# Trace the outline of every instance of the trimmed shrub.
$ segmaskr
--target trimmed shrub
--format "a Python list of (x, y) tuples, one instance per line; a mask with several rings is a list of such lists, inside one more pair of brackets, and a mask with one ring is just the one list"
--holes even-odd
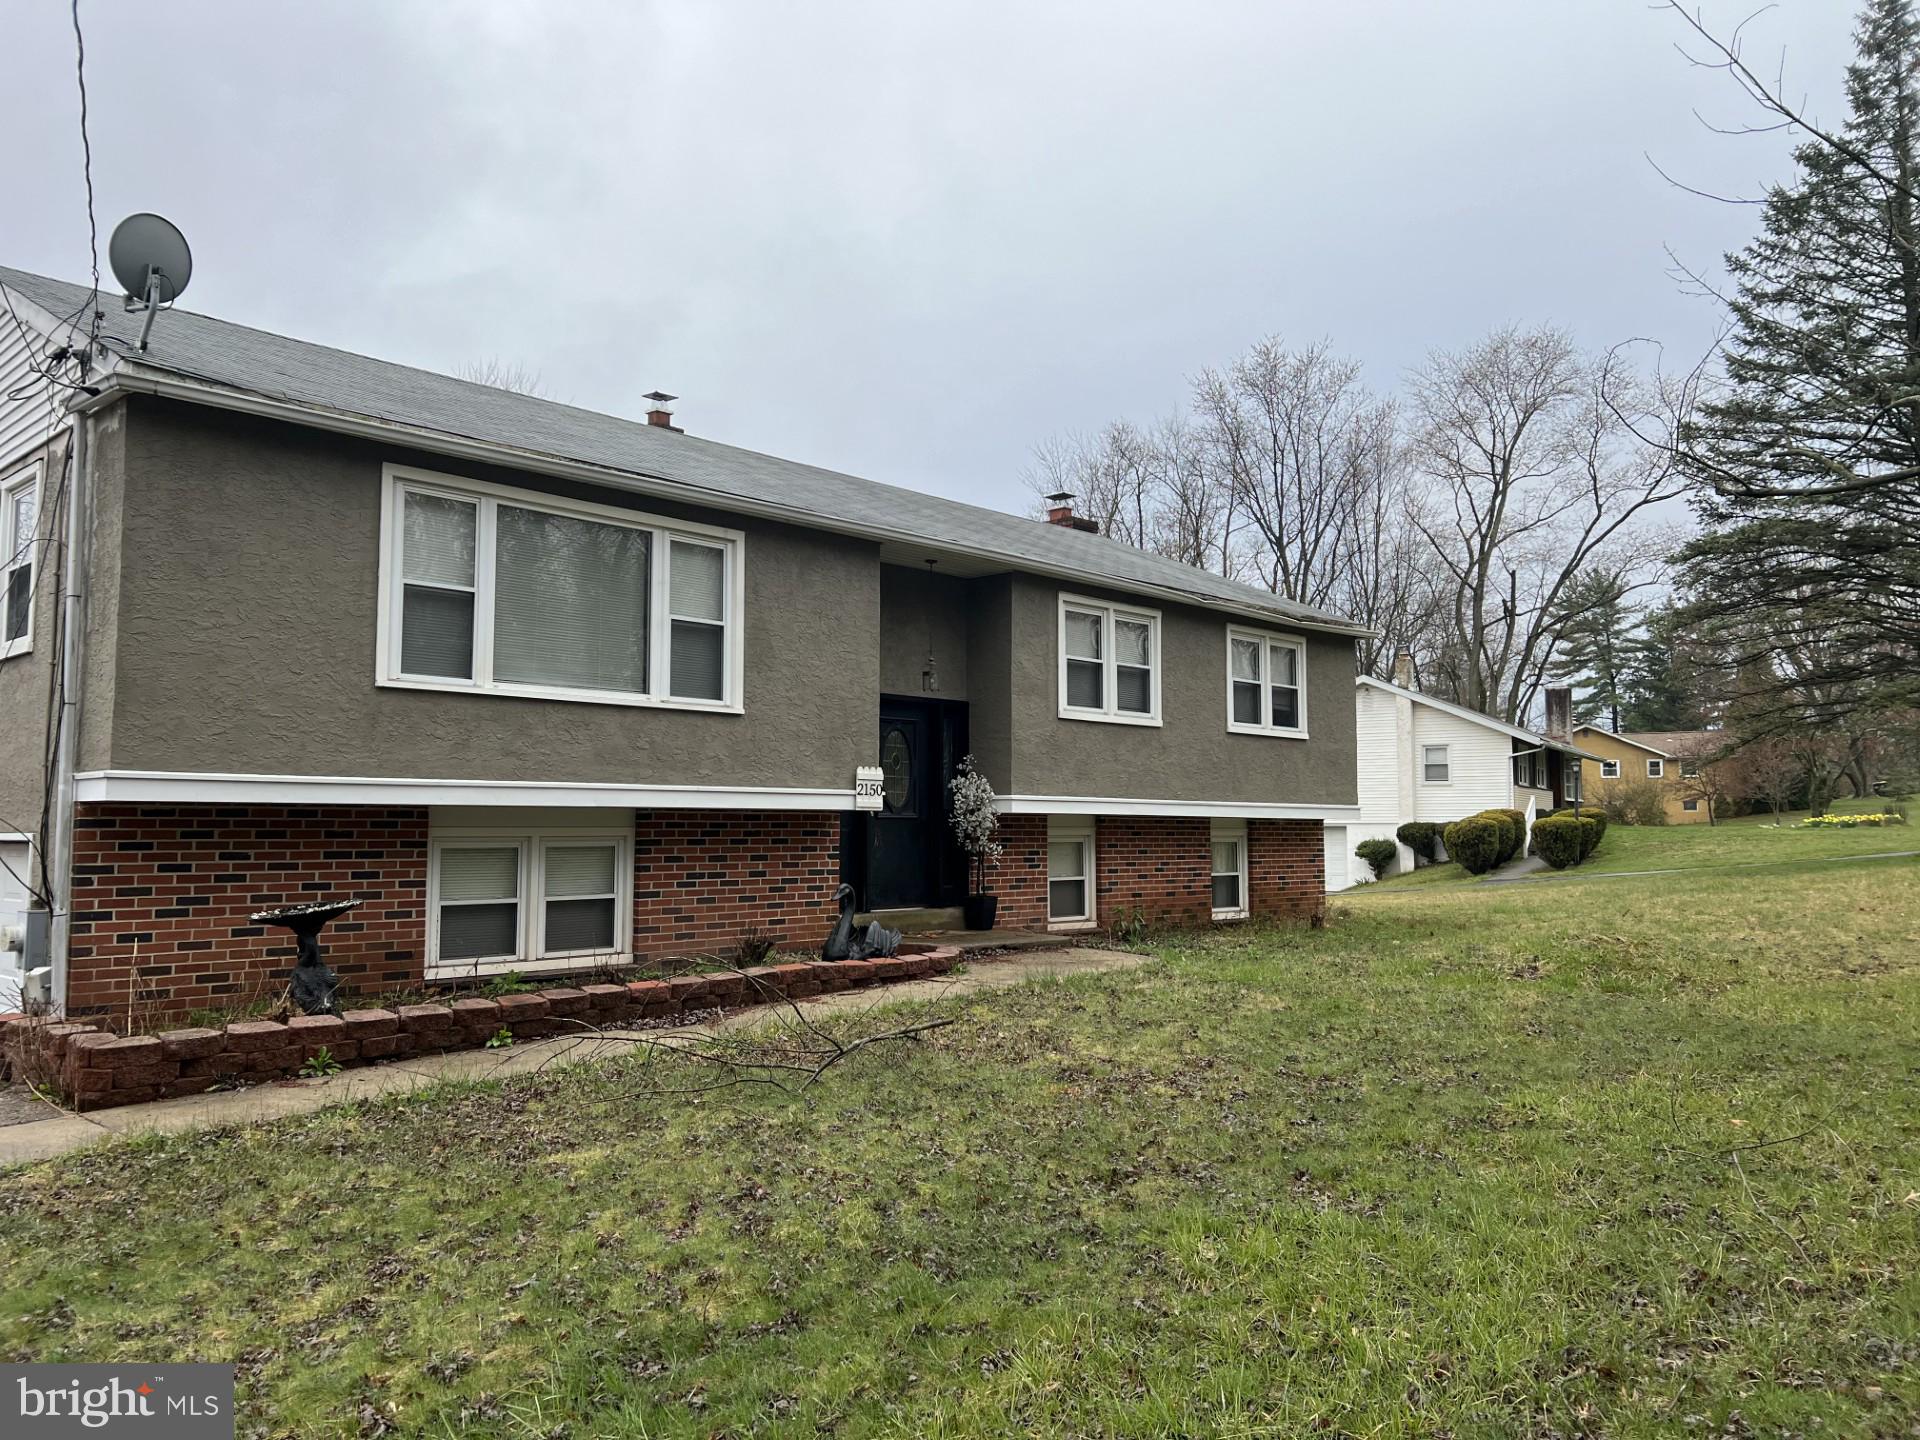
[(1604, 832), (1604, 822), (1596, 816), (1583, 815), (1577, 817), (1577, 823), (1582, 827), (1582, 844), (1581, 857), (1582, 861), (1589, 857), (1597, 847)]
[(1354, 854), (1369, 865), (1376, 879), (1384, 875), (1397, 858), (1398, 849), (1394, 841), (1381, 838), (1375, 838), (1362, 841), (1357, 845)]
[(1443, 841), (1449, 855), (1471, 874), (1484, 874), (1496, 867), (1505, 841), (1505, 821), (1497, 817), (1474, 815), (1449, 824), (1443, 830)]
[(1467, 818), (1487, 820), (1497, 827), (1500, 837), (1499, 853), (1495, 864), (1504, 864), (1516, 855), (1525, 837), (1525, 813), (1502, 808), (1485, 810)]
[(1437, 845), (1441, 838), (1441, 827), (1433, 822), (1411, 821), (1398, 827), (1396, 837), (1400, 843), (1409, 847), (1416, 857), (1416, 865), (1422, 860), (1431, 863), (1437, 859)]
[(1533, 848), (1543, 861), (1555, 870), (1563, 870), (1579, 863), (1584, 855), (1589, 836), (1597, 836), (1597, 826), (1584, 817), (1578, 818), (1570, 814), (1554, 814), (1537, 819), (1533, 828)]
[(1525, 811), (1513, 808), (1501, 808), (1490, 812), (1504, 817), (1511, 822), (1512, 840), (1511, 847), (1502, 855), (1502, 863), (1512, 859), (1515, 855), (1519, 854), (1527, 839), (1527, 825)]
[(1604, 838), (1609, 821), (1606, 811), (1590, 803), (1584, 802), (1577, 806), (1568, 806), (1552, 813), (1558, 816), (1576, 816), (1594, 821), (1598, 828), (1599, 838)]

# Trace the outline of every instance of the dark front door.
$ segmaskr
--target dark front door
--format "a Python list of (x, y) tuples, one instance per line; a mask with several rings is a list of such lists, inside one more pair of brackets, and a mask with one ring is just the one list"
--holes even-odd
[(882, 807), (868, 814), (864, 886), (865, 908), (873, 910), (957, 904), (965, 889), (964, 866), (949, 833), (947, 782), (966, 747), (966, 704), (899, 697), (881, 697), (878, 758), (882, 776)]

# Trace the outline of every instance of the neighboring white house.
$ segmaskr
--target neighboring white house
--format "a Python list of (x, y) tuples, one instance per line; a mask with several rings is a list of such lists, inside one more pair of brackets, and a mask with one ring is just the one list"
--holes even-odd
[[(1353, 854), (1355, 845), (1369, 838), (1394, 839), (1398, 826), (1413, 819), (1445, 824), (1485, 809), (1510, 808), (1541, 815), (1580, 796), (1580, 760), (1589, 757), (1564, 738), (1555, 739), (1433, 697), (1406, 686), (1361, 676), (1356, 684), (1358, 791), (1361, 819), (1357, 824), (1325, 827), (1327, 887), (1331, 892), (1373, 879), (1366, 864)], [(1547, 690), (1548, 724), (1563, 736), (1570, 732), (1571, 694), (1564, 687)], [(1391, 874), (1412, 867), (1413, 852), (1396, 841), (1399, 856)]]

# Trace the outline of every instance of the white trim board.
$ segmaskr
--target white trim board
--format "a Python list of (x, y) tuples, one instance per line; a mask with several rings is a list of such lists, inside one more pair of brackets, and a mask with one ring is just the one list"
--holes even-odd
[(854, 809), (854, 789), (622, 784), (610, 783), (233, 774), (110, 770), (85, 772), (76, 776), (76, 799), (81, 803), (446, 806), (501, 805), (571, 807), (625, 806), (638, 809), (838, 811)]
[(1082, 815), (1095, 816), (1157, 816), (1183, 818), (1329, 820), (1343, 822), (1360, 820), (1360, 805), (1219, 801), (1192, 801), (1104, 797), (1028, 795), (1006, 795), (995, 798), (994, 810), (1006, 814)]

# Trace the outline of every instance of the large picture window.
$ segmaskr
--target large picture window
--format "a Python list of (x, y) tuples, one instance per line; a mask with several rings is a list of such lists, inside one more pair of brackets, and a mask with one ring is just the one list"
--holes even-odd
[(0, 659), (29, 651), (33, 643), (32, 616), (38, 556), (37, 531), (40, 466), (36, 463), (0, 479)]
[(564, 970), (602, 961), (617, 963), (627, 959), (631, 897), (630, 832), (565, 830), (527, 833), (441, 834), (433, 841), (430, 876), (431, 896), (430, 978), (527, 970)]
[(1231, 627), (1227, 628), (1228, 724), (1229, 731), (1293, 738), (1307, 738), (1304, 640)]
[(382, 614), (383, 684), (617, 703), (740, 709), (740, 537), (736, 532), (655, 520), (620, 510), (412, 472), (390, 470), (386, 561), (391, 586)]
[(1094, 836), (1092, 822), (1064, 817), (1053, 817), (1049, 823), (1048, 850), (1048, 921), (1056, 925), (1092, 924), (1094, 917)]
[(1159, 613), (1063, 595), (1060, 612), (1060, 712), (1061, 717), (1139, 724), (1158, 724), (1160, 709)]

